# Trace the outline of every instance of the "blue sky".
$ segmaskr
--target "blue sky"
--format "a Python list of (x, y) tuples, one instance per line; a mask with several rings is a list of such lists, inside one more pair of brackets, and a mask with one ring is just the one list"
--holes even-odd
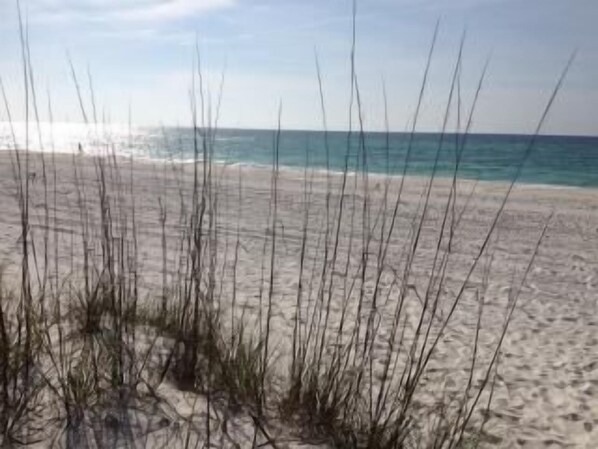
[[(222, 126), (271, 128), (276, 125), (278, 102), (283, 103), (283, 127), (317, 129), (322, 128), (314, 56), (316, 48), (321, 64), (329, 129), (347, 129), (350, 80), (351, 0), (20, 0), (29, 25), (31, 49), (37, 87), (45, 106), (48, 91), (51, 97), (56, 121), (80, 121), (75, 91), (69, 75), (68, 52), (87, 90), (86, 71), (89, 66), (100, 113), (112, 122), (126, 122), (130, 103), (134, 123), (142, 124), (189, 125), (190, 119), (188, 95), (196, 37), (201, 51), (204, 73), (214, 98), (223, 72), (225, 80), (220, 122)], [(367, 129), (384, 129), (382, 79), (386, 85), (391, 129), (405, 131), (413, 114), (426, 57), (435, 23), (440, 18), (440, 33), (419, 129), (432, 132), (440, 128), (452, 71), (462, 31), (467, 30), (463, 67), (462, 90), (464, 109), (468, 109), (478, 76), (487, 57), (491, 55), (489, 71), (474, 123), (474, 132), (532, 132), (559, 74), (572, 51), (578, 49), (578, 56), (543, 132), (549, 133), (598, 135), (598, 0), (362, 0), (358, 1), (356, 62)], [(16, 8), (14, 0), (0, 0), (0, 71), (15, 115), (22, 116), (22, 89)], [(0, 121), (7, 119), (1, 108)]]

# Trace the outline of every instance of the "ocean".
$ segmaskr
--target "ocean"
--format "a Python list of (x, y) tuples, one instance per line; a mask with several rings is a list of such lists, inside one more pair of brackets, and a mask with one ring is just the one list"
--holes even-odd
[[(281, 168), (298, 169), (310, 168), (340, 172), (346, 169), (351, 172), (367, 170), (370, 174), (421, 175), (452, 176), (457, 166), (457, 176), (463, 178), (498, 181), (511, 181), (521, 166), (518, 182), (522, 183), (580, 187), (598, 187), (598, 137), (556, 136), (539, 135), (528, 153), (532, 136), (497, 134), (470, 134), (466, 136), (455, 134), (416, 133), (412, 136), (408, 133), (360, 133), (282, 130), (278, 146), (279, 164)], [(78, 124), (51, 124), (43, 123), (38, 131), (36, 124), (29, 124), (28, 147), (34, 151), (78, 152), (80, 143), (82, 152), (90, 154), (104, 154), (108, 151), (124, 156), (166, 161), (192, 162), (194, 158), (194, 137), (192, 128), (168, 127), (140, 127), (112, 126), (108, 129)], [(276, 130), (219, 129), (214, 136), (213, 160), (225, 163), (270, 166), (273, 161)], [(7, 123), (0, 123), (0, 151), (14, 148), (13, 133)], [(25, 125), (19, 124), (13, 127), (19, 148), (25, 147)]]

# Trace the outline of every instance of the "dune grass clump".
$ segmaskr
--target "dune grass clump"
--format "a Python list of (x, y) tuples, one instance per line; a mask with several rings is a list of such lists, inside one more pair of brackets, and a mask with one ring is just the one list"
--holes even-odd
[[(146, 231), (140, 222), (135, 159), (117, 156), (114, 146), (107, 143), (103, 157), (74, 156), (72, 164), (78, 222), (65, 255), (58, 230), (58, 171), (55, 152), (34, 156), (14, 138), (11, 157), (16, 199), (20, 214), (22, 263), (16, 290), (0, 282), (0, 442), (5, 445), (53, 441), (67, 447), (116, 445), (132, 441), (190, 447), (192, 442), (210, 447), (226, 441), (238, 447), (221, 416), (247, 416), (253, 429), (253, 448), (263, 444), (278, 447), (272, 429), (286, 428), (285, 436), (340, 447), (383, 449), (410, 447), (476, 447), (483, 442), (503, 340), (547, 227), (538, 235), (524, 272), (511, 289), (503, 318), (490, 350), (483, 351), (485, 297), (491, 265), (491, 245), (511, 192), (567, 71), (560, 78), (515, 175), (465, 269), (465, 276), (454, 282), (457, 237), (465, 208), (456, 182), (485, 74), (484, 67), (466, 123), (457, 125), (457, 139), (447, 137), (452, 110), (461, 108), (460, 87), (463, 41), (457, 55), (432, 172), (424, 183), (415, 212), (406, 208), (404, 196), (417, 125), (439, 28), (435, 29), (411, 128), (405, 161), (391, 161), (387, 118), (387, 172), (379, 189), (373, 189), (368, 170), (368, 148), (355, 66), (355, 34), (351, 59), (349, 125), (360, 124), (348, 132), (344, 172), (337, 177), (326, 171), (323, 205), (313, 202), (313, 174), (304, 169), (299, 249), (289, 257), (298, 259), (289, 353), (280, 354), (276, 311), (284, 297), (277, 291), (281, 250), (286, 242), (281, 218), (283, 207), (279, 161), (282, 107), (273, 139), (271, 180), (261, 250), (255, 250), (254, 260), (261, 265), (257, 297), (239, 295), (242, 208), (245, 192), (239, 167), (236, 225), (226, 233), (225, 202), (236, 196), (224, 187), (226, 166), (214, 162), (222, 83), (214, 109), (204, 82), (198, 53), (191, 94), (194, 163), (188, 172), (174, 162), (163, 166), (163, 195), (155, 199), (156, 221), (159, 225), (161, 271), (150, 289), (142, 285), (141, 233)], [(445, 344), (458, 307), (473, 296), (475, 316), (464, 382), (434, 403), (424, 398), (429, 392), (441, 393), (433, 367), (439, 348)], [(39, 129), (40, 116), (26, 29), (21, 24), (27, 136)], [(84, 121), (91, 130), (99, 127), (91, 79), (88, 101), (71, 63), (72, 75)], [(449, 148), (455, 155), (453, 172), (444, 191), (436, 185), (440, 154)], [(327, 165), (330, 169), (324, 86), (316, 58)], [(32, 198), (41, 196), (42, 234), (32, 232)], [(168, 387), (171, 395), (195, 398), (190, 410), (183, 411), (161, 392)], [(31, 174), (42, 167), (41, 185), (33, 186)], [(471, 296), (468, 291), (481, 271), (484, 277)], [(392, 177), (391, 163), (402, 167), (402, 177)], [(175, 191), (178, 203), (166, 200), (168, 188)], [(44, 421), (42, 411), (52, 410), (51, 425)], [(10, 119), (10, 103), (2, 85), (5, 108)], [(64, 270), (64, 257), (70, 260), (70, 270)], [(142, 411), (151, 418), (132, 418)]]
[(43, 413), (44, 407), (41, 394), (43, 383), (39, 365), (39, 354), (41, 350), (40, 331), (41, 327), (31, 312), (25, 313), (25, 305), (14, 291), (8, 290), (0, 275), (0, 428), (2, 441), (12, 444), (18, 444), (27, 440), (29, 435), (35, 437), (40, 431), (35, 422)]

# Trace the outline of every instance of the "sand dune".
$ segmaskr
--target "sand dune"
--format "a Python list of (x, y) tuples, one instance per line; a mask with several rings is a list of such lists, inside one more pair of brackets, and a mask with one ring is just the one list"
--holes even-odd
[[(502, 347), (490, 418), (486, 425), (487, 441), (500, 447), (594, 447), (598, 437), (598, 223), (598, 191), (590, 189), (546, 188), (539, 186), (516, 186), (480, 263), (469, 280), (466, 291), (429, 366), (419, 398), (423, 410), (457, 391), (467, 377), (481, 293), (485, 302), (480, 339), (481, 357), (475, 380), (479, 381), (499, 335), (510, 301), (521, 286), (521, 294)], [(271, 235), (271, 173), (268, 169), (216, 165), (213, 174), (218, 187), (218, 290), (222, 309), (231, 305), (234, 251), (239, 236), (239, 255), (236, 270), (238, 304), (245, 305), (245, 320), (253, 323), (259, 314), (263, 270), (269, 270), (269, 249), (264, 250), (264, 238)], [(115, 209), (114, 221), (131, 216), (134, 205), (139, 244), (138, 259), (142, 296), (149, 302), (158, 300), (163, 289), (161, 207), (165, 215), (168, 285), (176, 283), (177, 244), (181, 235), (181, 196), (189, 200), (193, 179), (191, 166), (136, 162), (132, 168), (124, 159), (108, 183), (112, 202), (120, 190), (123, 207)], [(281, 368), (290, 353), (306, 198), (310, 201), (305, 276), (315, 281), (311, 291), (316, 291), (317, 275), (322, 266), (328, 182), (332, 186), (331, 205), (338, 206), (341, 175), (307, 174), (297, 171), (279, 172), (277, 242), (275, 258), (273, 328), (276, 336), (274, 350)], [(373, 267), (378, 254), (380, 236), (384, 213), (388, 220), (401, 179), (390, 180), (388, 206), (384, 208), (385, 177), (370, 176), (366, 187), (362, 178), (348, 177), (341, 227), (330, 320), (336, 324), (342, 311), (341, 297), (353, 285), (352, 297), (362, 288), (370, 295), (376, 270), (367, 271), (362, 287), (356, 277), (366, 244)], [(82, 193), (88, 206), (92, 234), (98, 232), (99, 206), (94, 160), (83, 156), (56, 155), (57, 199), (54, 208), (52, 187), (54, 168), (48, 166), (49, 194), (49, 253), (52, 260), (57, 248), (59, 276), (75, 273), (81, 268), (81, 212), (79, 200)], [(440, 320), (445, 316), (482, 243), (508, 186), (503, 183), (458, 180), (457, 217), (442, 298), (436, 313)], [(394, 232), (383, 271), (378, 312), (381, 340), (389, 332), (398, 289), (392, 274), (403, 267), (405, 250), (421, 212), (427, 179), (407, 177)], [(444, 215), (451, 180), (439, 179), (434, 183), (410, 282), (414, 286), (405, 303), (410, 317), (417, 317), (430, 272), (440, 223)], [(5, 279), (18, 279), (20, 226), (10, 154), (0, 153), (0, 262), (5, 268)], [(45, 196), (39, 155), (31, 155), (31, 172), (37, 173), (31, 185), (32, 233), (36, 243), (36, 263), (43, 278), (45, 211)], [(520, 283), (545, 223), (547, 230), (526, 282)], [(355, 323), (358, 311), (352, 304), (347, 308), (348, 322)], [(381, 343), (373, 371), (379, 370), (385, 347)], [(374, 229), (369, 242), (363, 239), (364, 224)], [(315, 300), (306, 286), (305, 308)], [(101, 256), (99, 247), (88, 249), (95, 261)], [(363, 199), (367, 197), (369, 214), (363, 215)], [(60, 244), (54, 249), (55, 231)]]

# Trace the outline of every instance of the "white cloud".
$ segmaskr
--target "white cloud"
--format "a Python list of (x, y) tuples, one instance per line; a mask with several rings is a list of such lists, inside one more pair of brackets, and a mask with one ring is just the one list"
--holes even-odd
[(209, 11), (230, 7), (235, 4), (235, 0), (31, 0), (23, 2), (23, 7), (30, 15), (33, 20), (48, 21), (82, 20), (99, 22), (122, 21), (165, 21), (195, 15)]

